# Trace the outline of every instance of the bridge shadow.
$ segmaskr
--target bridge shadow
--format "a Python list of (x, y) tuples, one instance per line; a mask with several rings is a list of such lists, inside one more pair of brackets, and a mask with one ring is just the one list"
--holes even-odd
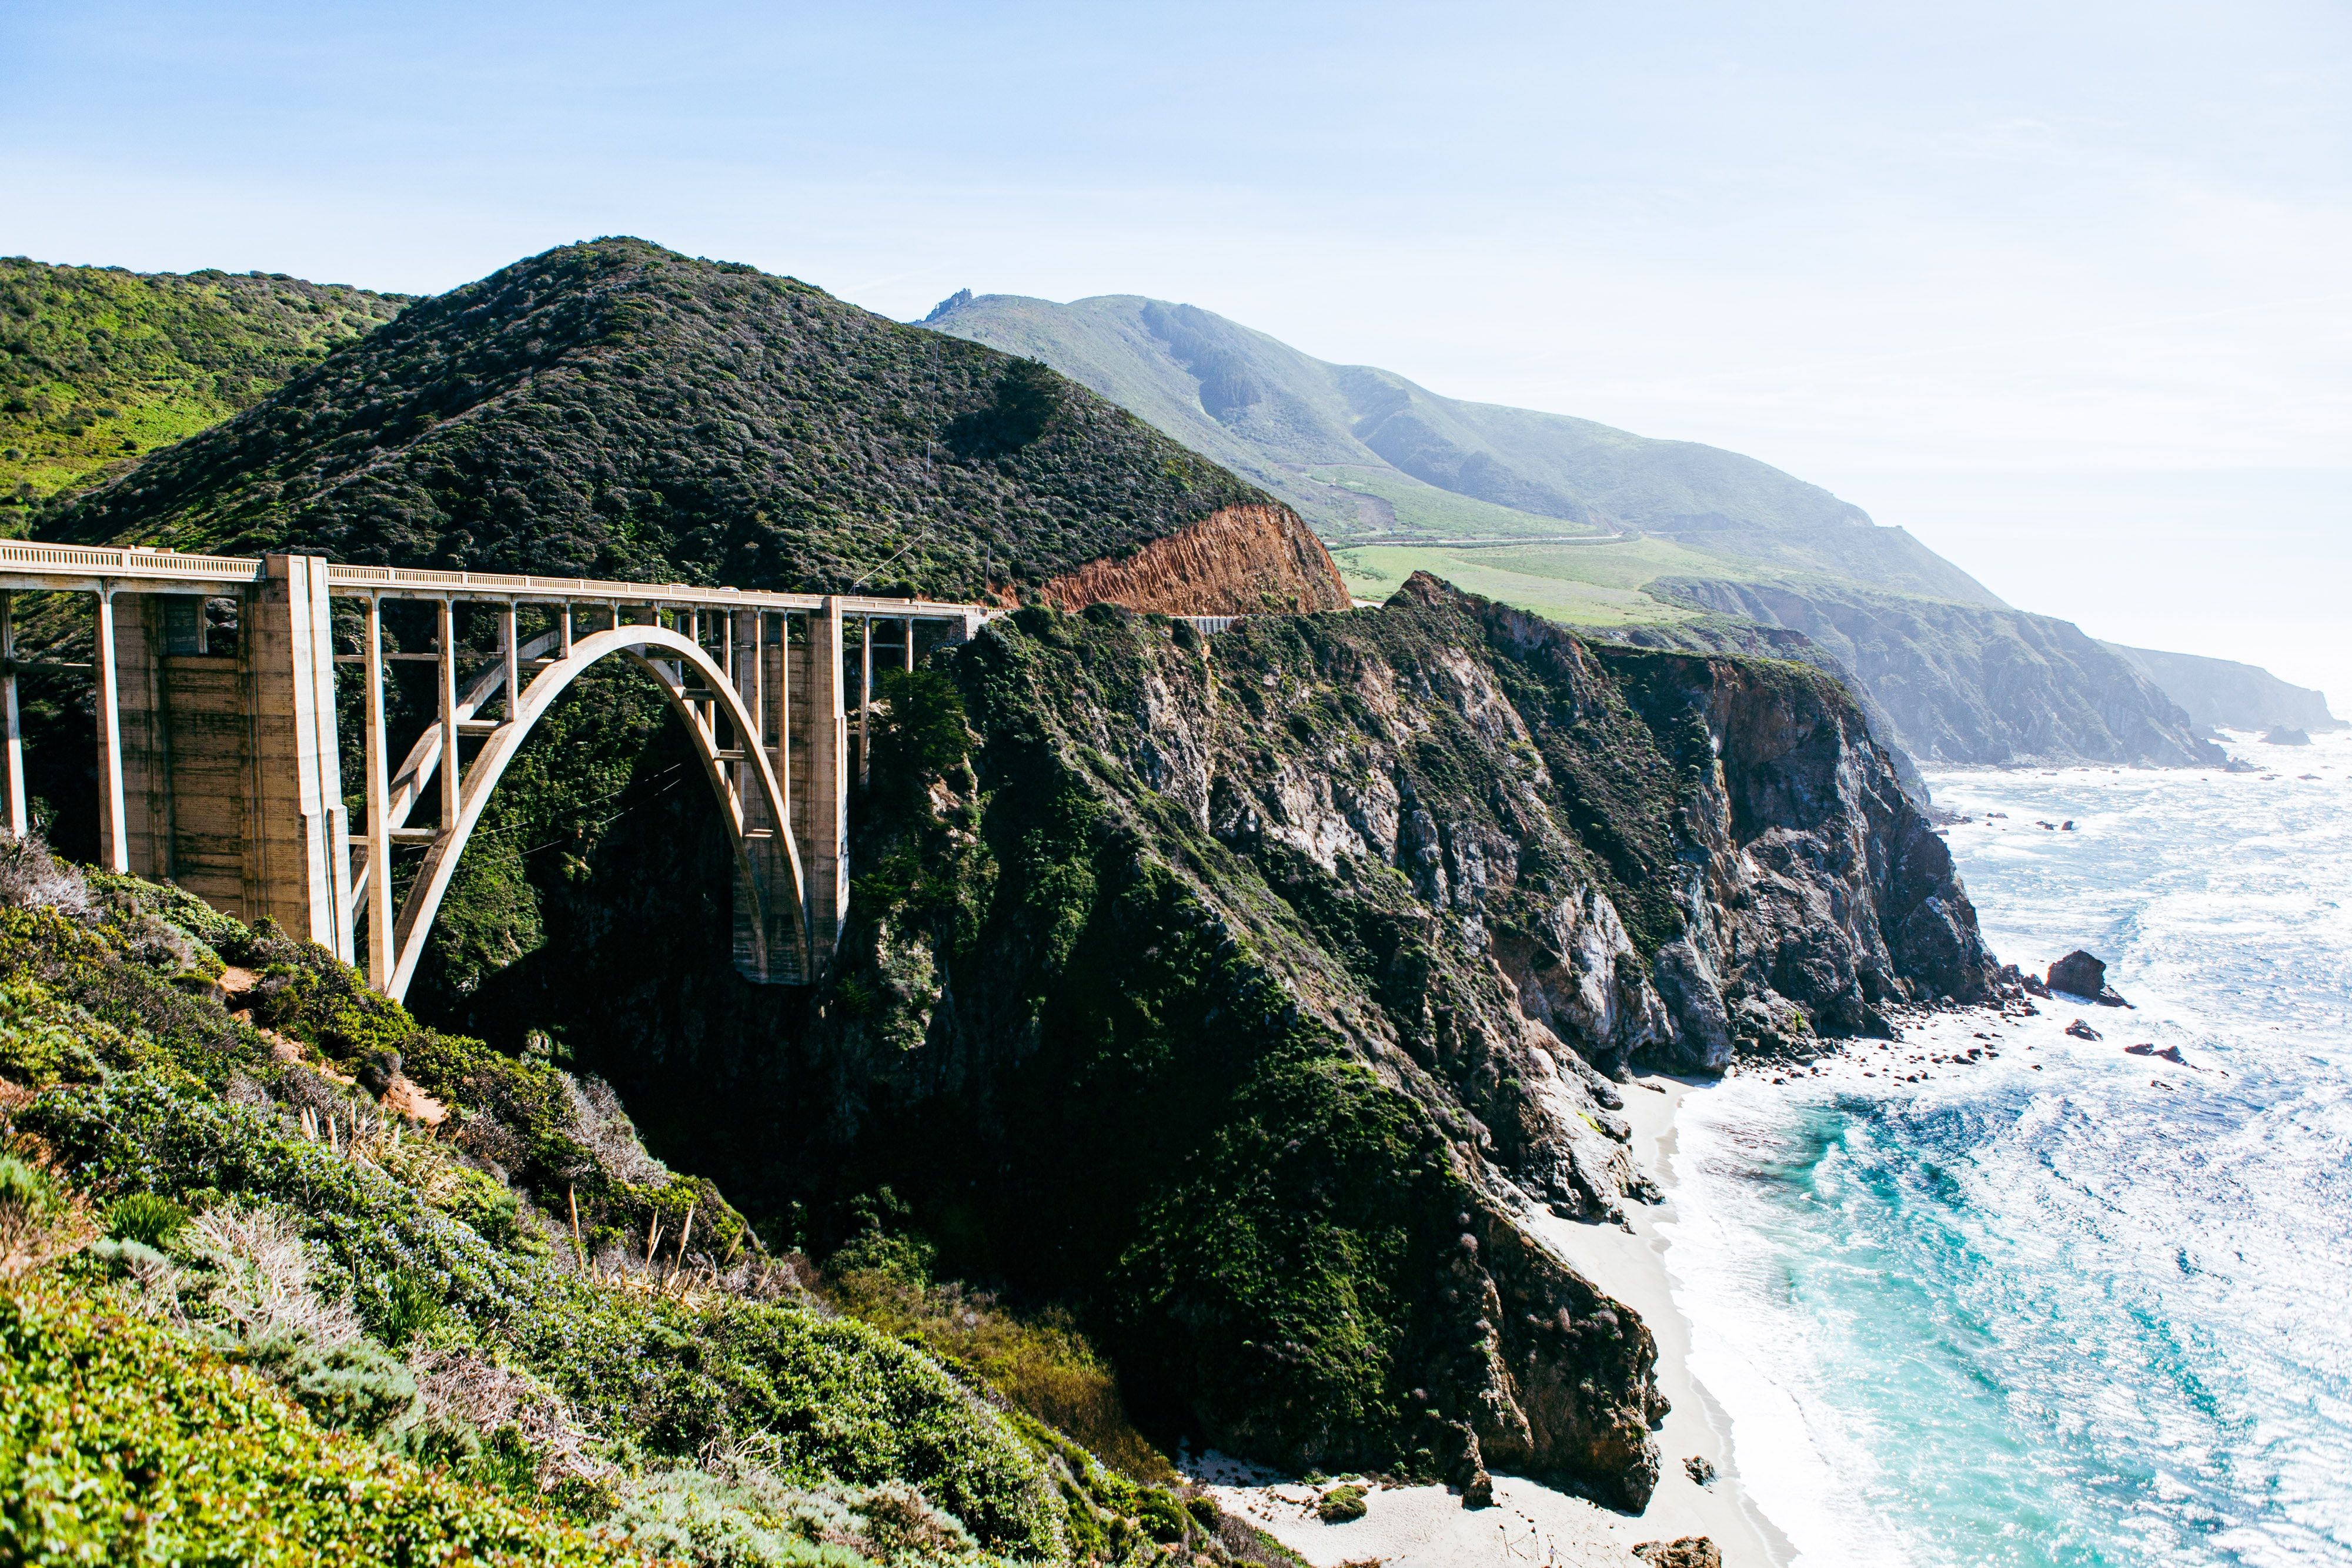
[(676, 1169), (717, 1179), (738, 1207), (752, 1212), (787, 1201), (777, 1167), (793, 1143), (787, 1131), (818, 1113), (800, 1056), (811, 990), (743, 980), (732, 962), (732, 842), (689, 738), (643, 674), (618, 665), (593, 673), (551, 711), (526, 745), (466, 852), (406, 1000), (420, 1019), (519, 1052), (533, 1030), (551, 1036), (560, 1064), (613, 1083), (651, 1151)]

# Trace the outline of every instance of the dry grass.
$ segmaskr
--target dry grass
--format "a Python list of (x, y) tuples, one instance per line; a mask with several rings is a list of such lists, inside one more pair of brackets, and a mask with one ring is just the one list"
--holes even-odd
[(0, 829), (0, 904), (26, 908), (54, 907), (72, 915), (87, 909), (89, 903), (89, 887), (78, 870), (54, 858), (37, 832), (20, 837)]
[(36, 1154), (29, 1157), (0, 1155), (0, 1281), (15, 1281), (82, 1249), (97, 1231), (86, 1200), (56, 1178), (47, 1161)]
[(609, 1480), (620, 1474), (616, 1468), (592, 1453), (594, 1437), (578, 1421), (568, 1406), (540, 1382), (467, 1350), (426, 1350), (411, 1358), (427, 1418), (461, 1423), (485, 1434), (513, 1427), (537, 1458), (537, 1482), (543, 1491), (572, 1479)]
[(310, 1262), (304, 1241), (282, 1218), (263, 1209), (225, 1204), (191, 1220), (182, 1247), (186, 1251), (214, 1266), (203, 1305), (212, 1316), (236, 1327), (241, 1339), (249, 1342), (298, 1336), (321, 1347), (354, 1344), (365, 1336), (362, 1322), (349, 1301), (323, 1300), (310, 1286)]
[(1066, 1313), (1055, 1308), (1029, 1317), (1002, 1308), (994, 1296), (952, 1284), (919, 1288), (895, 1273), (862, 1269), (832, 1277), (828, 1292), (841, 1310), (898, 1337), (911, 1335), (930, 1354), (964, 1367), (1013, 1406), (1064, 1432), (1106, 1464), (1135, 1479), (1165, 1483), (1178, 1479), (1173, 1467), (1134, 1427), (1124, 1406), (1114, 1374)]

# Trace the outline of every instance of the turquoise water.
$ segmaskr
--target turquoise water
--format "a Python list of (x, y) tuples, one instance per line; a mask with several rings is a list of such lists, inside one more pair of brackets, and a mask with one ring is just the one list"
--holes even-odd
[[(1939, 803), (1979, 819), (1951, 831), (1951, 844), (1996, 954), (2033, 968), (2080, 945), (2105, 958), (2134, 1012), (2053, 1004), (2028, 1024), (1939, 1023), (1934, 1038), (1997, 1048), (1999, 1059), (1901, 1084), (1850, 1068), (1786, 1085), (1738, 1079), (1685, 1102), (1667, 1263), (1695, 1333), (1693, 1370), (1731, 1416), (1736, 1463), (1756, 1500), (1811, 1564), (2352, 1563), (2352, 736), (2304, 748), (2233, 745), (2277, 776), (2093, 771), (1930, 776)], [(2183, 1066), (2124, 1052), (2135, 1041), (2180, 1049)], [(2097, 1044), (2062, 1034), (2076, 1015), (2105, 1031)]]

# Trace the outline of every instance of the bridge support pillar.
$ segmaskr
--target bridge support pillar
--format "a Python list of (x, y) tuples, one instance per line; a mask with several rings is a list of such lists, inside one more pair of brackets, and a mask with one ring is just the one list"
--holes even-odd
[(116, 699), (112, 739), (121, 779), (120, 827), (107, 803), (101, 802), (102, 857), (137, 875), (168, 880), (248, 922), (273, 917), (289, 935), (317, 942), (348, 961), (351, 955), (350, 884), (339, 752), (326, 564), (321, 558), (272, 555), (262, 580), (242, 596), (235, 656), (209, 651), (202, 595), (116, 593), (101, 625), (110, 632), (101, 662)]
[(845, 917), (848, 896), (847, 823), (849, 740), (845, 700), (844, 613), (840, 599), (827, 596), (818, 611), (805, 617), (806, 639), (797, 651), (790, 690), (801, 699), (789, 705), (794, 729), (789, 795), (804, 855), (803, 873), (809, 904), (807, 914), (816, 965), (828, 963)]

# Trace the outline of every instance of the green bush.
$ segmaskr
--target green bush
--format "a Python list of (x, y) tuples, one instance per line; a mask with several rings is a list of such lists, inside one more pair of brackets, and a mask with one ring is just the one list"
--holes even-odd
[(0, 1561), (29, 1564), (149, 1562), (395, 1565), (456, 1561), (517, 1565), (640, 1563), (638, 1555), (593, 1542), (574, 1529), (320, 1430), (261, 1380), (155, 1325), (42, 1287), (0, 1296), (0, 1407), (10, 1414), (0, 1437)]
[(1328, 1523), (1349, 1522), (1363, 1518), (1367, 1511), (1365, 1488), (1355, 1484), (1340, 1484), (1323, 1493), (1318, 1500), (1316, 1510), (1318, 1518)]
[(133, 1192), (117, 1200), (108, 1210), (105, 1233), (111, 1239), (135, 1241), (158, 1249), (168, 1245), (187, 1223), (187, 1210), (178, 1204), (152, 1193)]
[[(291, 1113), (348, 1092), (276, 1057), (264, 1039), (120, 948), (129, 925), (86, 925), (46, 908), (0, 910), (0, 986), (32, 986), (118, 1058), (96, 1082), (57, 1083), (15, 1112), (15, 1130), (39, 1138), (75, 1184), (100, 1196), (122, 1230), (164, 1236), (179, 1211), (228, 1206), (263, 1210), (299, 1233), (307, 1291), (331, 1321), (347, 1297), (370, 1339), (328, 1322), (324, 1333), (225, 1331), (223, 1341), (322, 1420), (434, 1458), (495, 1487), (512, 1489), (539, 1464), (506, 1416), (418, 1417), (416, 1381), (386, 1347), (423, 1342), (509, 1367), (606, 1434), (614, 1458), (653, 1468), (747, 1444), (763, 1447), (775, 1473), (802, 1487), (918, 1487), (986, 1550), (1036, 1560), (1063, 1555), (1065, 1507), (1036, 1453), (971, 1391), (919, 1352), (861, 1323), (827, 1319), (798, 1305), (713, 1296), (687, 1300), (593, 1283), (541, 1251), (501, 1244), (482, 1231), (538, 1231), (518, 1195), (459, 1166), (434, 1136), (338, 1149), (302, 1134)], [(740, 1223), (707, 1183), (669, 1176), (635, 1152), (633, 1168), (659, 1174), (659, 1183), (610, 1176), (587, 1127), (571, 1081), (542, 1061), (513, 1061), (473, 1042), (419, 1030), (399, 1009), (364, 993), (345, 967), (266, 928), (215, 932), (241, 961), (280, 965), (281, 1019), (341, 1051), (394, 1044), (414, 1074), (450, 1098), (461, 1140), (478, 1125), (503, 1128), (551, 1184), (567, 1169), (614, 1203), (674, 1204), (673, 1225), (694, 1207), (697, 1238)], [(177, 1263), (126, 1235), (81, 1278), (131, 1278), (128, 1288), (203, 1290), (213, 1265), (204, 1249)], [(0, 1162), (0, 1209), (26, 1214), (33, 1264), (56, 1252), (44, 1239), (72, 1203), (37, 1168)], [(357, 1100), (331, 1110), (349, 1128)]]

